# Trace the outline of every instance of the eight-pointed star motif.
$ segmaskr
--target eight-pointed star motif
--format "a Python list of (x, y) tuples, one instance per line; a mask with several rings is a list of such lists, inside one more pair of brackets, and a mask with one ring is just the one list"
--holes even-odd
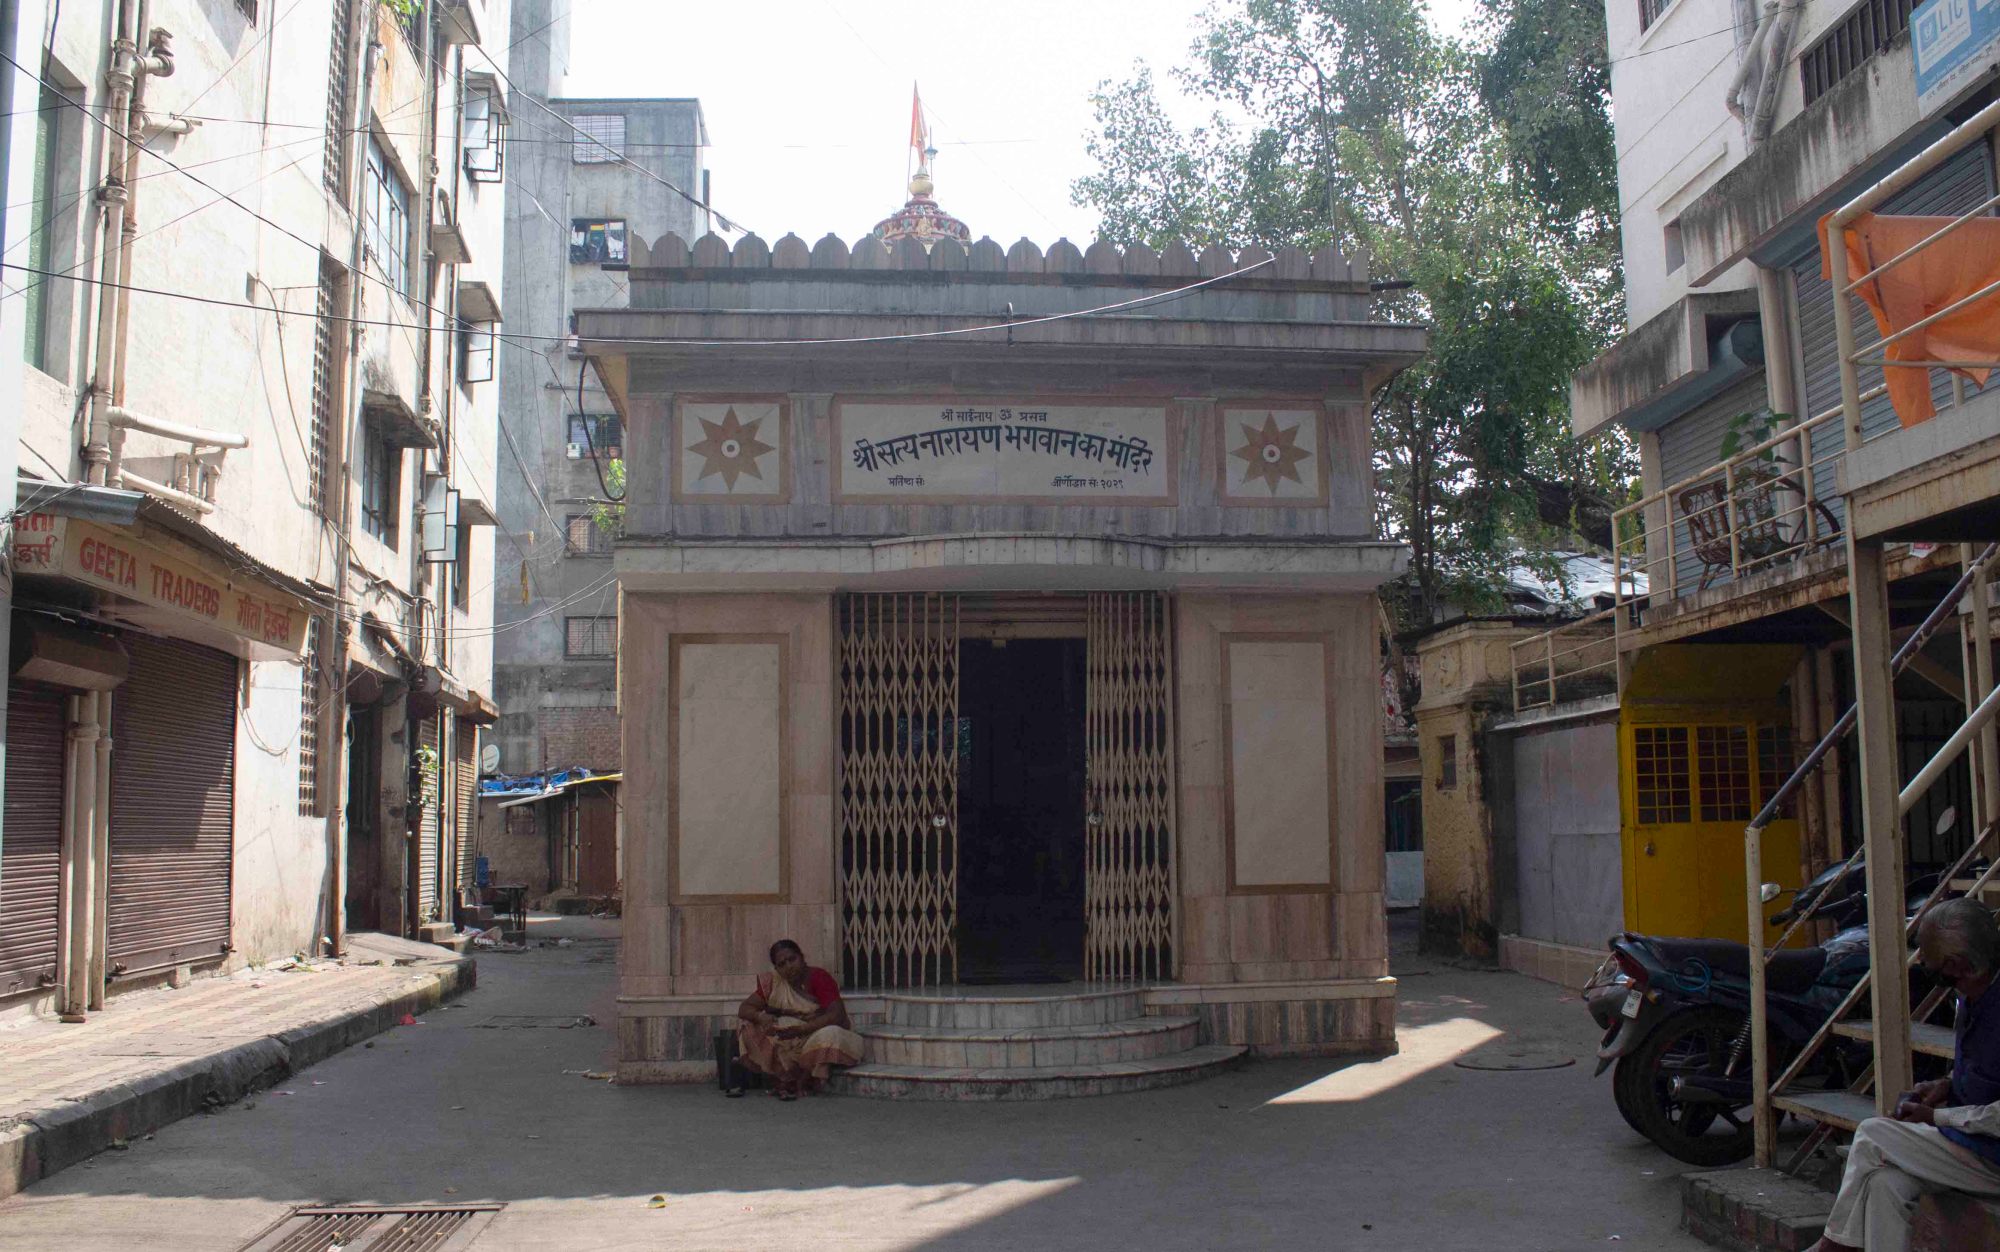
[(1277, 493), (1281, 480), (1303, 483), (1297, 467), (1299, 463), (1310, 459), (1312, 454), (1296, 446), (1301, 427), (1297, 424), (1281, 429), (1273, 416), (1268, 413), (1260, 430), (1246, 423), (1240, 424), (1244, 442), (1231, 453), (1246, 463), (1242, 482), (1247, 483), (1261, 477), (1271, 494)]
[(703, 465), (696, 481), (720, 473), (726, 490), (733, 491), (738, 477), (746, 475), (761, 481), (763, 477), (757, 463), (760, 457), (774, 450), (774, 446), (764, 443), (756, 437), (763, 418), (744, 423), (731, 408), (727, 409), (720, 423), (698, 418), (707, 437), (689, 446), (688, 451), (703, 458)]

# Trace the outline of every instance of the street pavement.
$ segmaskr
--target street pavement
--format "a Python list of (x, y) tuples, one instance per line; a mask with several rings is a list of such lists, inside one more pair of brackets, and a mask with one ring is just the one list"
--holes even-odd
[(1239, 1248), (1540, 1250), (1705, 1248), (1678, 1230), (1677, 1164), (1629, 1132), (1612, 1107), (1607, 1081), (1590, 1078), (1593, 1029), (1575, 994), (1516, 975), (1461, 969), (1399, 955), (1401, 1054), (1380, 1061), (1268, 1061), (1189, 1087), (1097, 1099), (998, 1105), (722, 1098), (712, 1086), (619, 1088), (590, 1075), (608, 1070), (615, 991), (616, 922), (536, 918), (532, 940), (572, 943), (480, 957), (476, 991), (215, 1114), (192, 1117), (47, 1180), (0, 1205), (0, 1252), (136, 1247), (161, 1252), (233, 1252), (299, 1204), (505, 1202), (475, 1245), (478, 1252), (620, 1248), (1089, 1249)]

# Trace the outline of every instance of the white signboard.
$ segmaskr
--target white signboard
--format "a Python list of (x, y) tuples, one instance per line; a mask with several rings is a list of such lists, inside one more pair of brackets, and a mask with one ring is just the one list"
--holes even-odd
[(1168, 413), (1165, 403), (1053, 404), (1022, 396), (992, 400), (947, 399), (933, 402), (853, 400), (837, 401), (834, 412), (835, 489), (839, 498), (923, 502), (1000, 499), (1065, 503), (1173, 503)]

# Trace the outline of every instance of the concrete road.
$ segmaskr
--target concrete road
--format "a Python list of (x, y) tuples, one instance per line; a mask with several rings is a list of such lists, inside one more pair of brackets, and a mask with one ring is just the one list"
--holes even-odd
[(1401, 1055), (1372, 1063), (1264, 1062), (1200, 1085), (1136, 1095), (1024, 1105), (901, 1104), (830, 1098), (783, 1104), (758, 1095), (727, 1101), (712, 1088), (619, 1088), (581, 1076), (608, 1063), (608, 1026), (568, 1026), (579, 1015), (612, 1022), (616, 923), (542, 919), (534, 937), (572, 936), (573, 946), (480, 958), (479, 987), (460, 1001), (223, 1112), (194, 1118), (51, 1179), (0, 1206), (0, 1252), (143, 1247), (151, 1252), (231, 1252), (300, 1203), (504, 1201), (507, 1206), (476, 1244), (480, 1252), (617, 1248), (1114, 1249), (1254, 1248), (1511, 1250), (1704, 1248), (1677, 1230), (1677, 1164), (1626, 1130), (1588, 1064), (1594, 1031), (1573, 995), (1515, 975), (1458, 970), (1402, 959)]

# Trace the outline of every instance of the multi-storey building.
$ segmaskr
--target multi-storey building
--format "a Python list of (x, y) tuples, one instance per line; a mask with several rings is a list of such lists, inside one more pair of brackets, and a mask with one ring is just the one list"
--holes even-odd
[[(2000, 24), (1985, 9), (1938, 0), (1793, 0), (1760, 8), (1718, 0), (1608, 0), (1608, 24), (1630, 330), (1575, 378), (1571, 397), (1578, 438), (1622, 425), (1643, 450), (1643, 495), (1616, 518), (1623, 581), (1608, 612), (1515, 649), (1516, 718), (1555, 719), (1592, 698), (1610, 701), (1618, 756), (1623, 917), (1631, 929), (1736, 938), (1763, 928), (1757, 877), (1783, 886), (1865, 847), (1873, 931), (1881, 937), (1902, 927), (1906, 875), (1927, 864), (1947, 874), (1990, 828), (2000, 787), (2000, 747), (1994, 736), (1987, 543), (2000, 535), (2000, 388), (1982, 385), (2000, 356), (2000, 289), (1992, 282)], [(1773, 1106), (1844, 1126), (1909, 1084), (1911, 1047), (1949, 1052), (1948, 1031), (1911, 1025), (1900, 945), (1878, 941), (1873, 979), (1876, 1088), (1809, 1099), (1769, 1086), (1758, 1062), (1757, 1149), (1768, 1160)], [(1794, 760), (1825, 743), (1826, 767), (1794, 776)], [(1846, 737), (1839, 714), (1852, 705), (1858, 732)]]
[(0, 405), (18, 411), (23, 501), (9, 548), (16, 574), (0, 910), (0, 998), (81, 1013), (116, 988), (341, 946), (348, 926), (412, 934), (449, 923), (465, 882), (480, 725), (490, 722), (492, 567), (506, 115), (507, 0), (310, 0), (288, 5), (125, 0), (90, 10), (22, 5), (37, 54), (6, 69), (34, 142), (14, 145), (9, 191), (33, 206), (7, 219), (3, 350), (23, 361)]
[(495, 665), (501, 718), (495, 732), (504, 771), (522, 774), (575, 767), (614, 772), (619, 764), (615, 676), (618, 598), (609, 563), (619, 512), (605, 503), (620, 494), (610, 466), (624, 456), (620, 420), (579, 356), (557, 341), (571, 333), (573, 310), (624, 304), (629, 240), (673, 232), (693, 237), (708, 230), (703, 151), (707, 139), (699, 102), (691, 99), (565, 99), (558, 93), (570, 19), (554, 0), (527, 0), (514, 8), (516, 88), (534, 99), (511, 102), (517, 140), (509, 165), (507, 301), (523, 331), (548, 338), (543, 350), (514, 352), (501, 365), (503, 441), (499, 506), (502, 523)]

